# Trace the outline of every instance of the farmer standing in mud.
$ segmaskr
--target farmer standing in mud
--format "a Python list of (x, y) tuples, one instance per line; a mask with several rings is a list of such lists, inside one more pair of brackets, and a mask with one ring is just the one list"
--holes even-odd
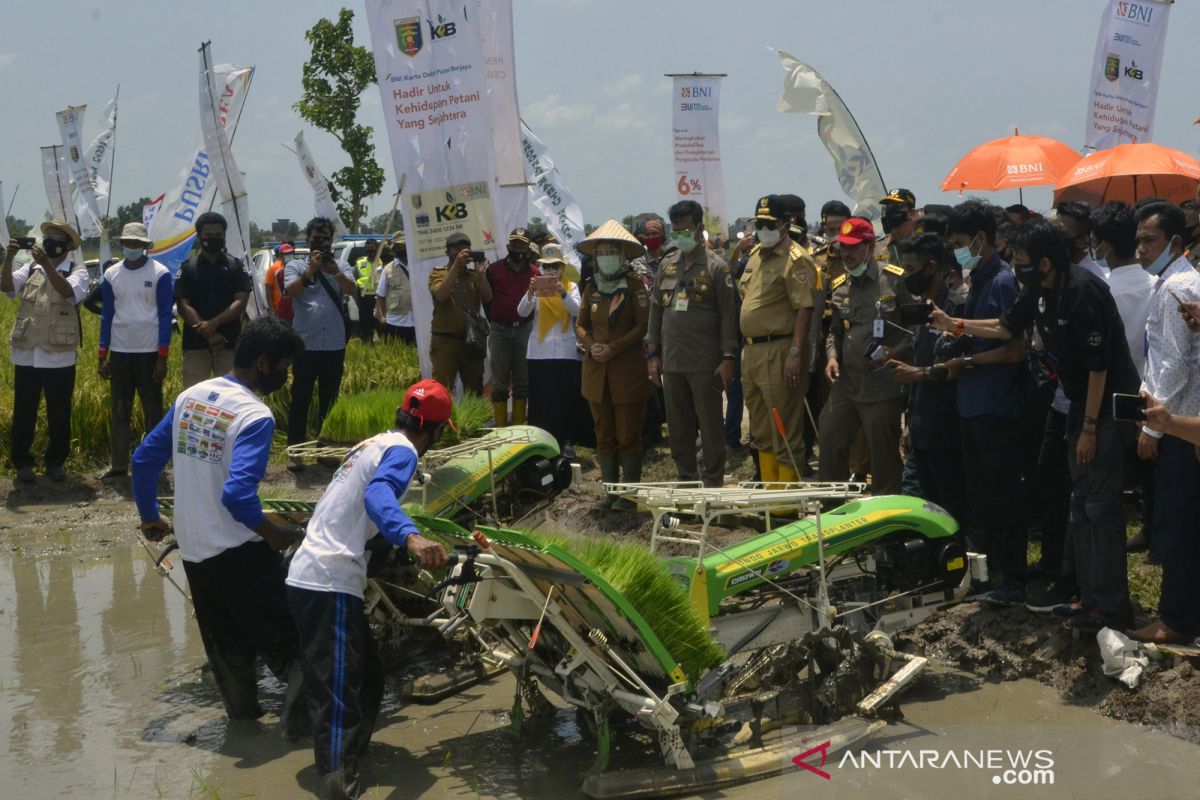
[(294, 740), (309, 732), (302, 704), (302, 673), (299, 665), (297, 636), (287, 609), (281, 553), (298, 538), (294, 530), (266, 519), (257, 492), (266, 470), (274, 428), (273, 414), (260, 398), (284, 386), (292, 359), (303, 351), (303, 342), (296, 332), (277, 318), (263, 317), (247, 325), (238, 336), (231, 373), (199, 383), (181, 393), (173, 406), (133, 454), (132, 486), (145, 537), (158, 542), (172, 527), (160, 516), (156, 495), (157, 481), (168, 460), (172, 460), (176, 490), (174, 498), (174, 531), (191, 591), (197, 624), (228, 717), (232, 720), (257, 720), (264, 712), (258, 703), (256, 657), (261, 657), (273, 674), (289, 686), (279, 721), (285, 737)]

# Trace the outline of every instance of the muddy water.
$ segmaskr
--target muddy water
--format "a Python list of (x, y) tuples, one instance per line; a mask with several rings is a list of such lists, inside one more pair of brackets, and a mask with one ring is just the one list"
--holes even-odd
[[(199, 674), (203, 651), (183, 597), (154, 572), (141, 548), (115, 544), (86, 556), (69, 552), (29, 554), (16, 549), (0, 555), (0, 798), (307, 797), (316, 777), (307, 745), (291, 746), (277, 738), (271, 713), (259, 724), (226, 725), (216, 696)], [(715, 798), (794, 797), (948, 798), (987, 797), (1191, 798), (1200, 796), (1200, 748), (1158, 732), (1104, 719), (1087, 709), (1066, 705), (1053, 690), (1028, 680), (993, 685), (967, 674), (935, 671), (910, 694), (905, 721), (887, 728), (881, 737), (853, 749), (854, 762), (834, 754), (827, 765), (828, 780), (804, 770), (712, 794)], [(594, 753), (569, 710), (528, 723), (520, 740), (508, 731), (513, 684), (505, 677), (430, 707), (387, 702), (364, 772), (370, 798), (500, 797), (556, 798), (577, 796), (578, 777), (590, 764)], [(944, 767), (949, 753), (998, 751), (1000, 760), (1039, 750), (1051, 752), (1054, 785), (1025, 786), (996, 783), (1003, 770)], [(649, 741), (618, 737), (614, 766), (652, 762)], [(264, 678), (265, 708), (278, 708), (275, 682)], [(925, 751), (924, 766), (901, 760), (903, 753)]]

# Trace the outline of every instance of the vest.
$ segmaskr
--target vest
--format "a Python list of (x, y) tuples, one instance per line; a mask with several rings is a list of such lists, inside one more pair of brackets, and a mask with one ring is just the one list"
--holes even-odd
[(355, 267), (358, 275), (356, 282), (361, 294), (365, 296), (372, 296), (375, 294), (376, 282), (376, 278), (374, 270), (374, 260), (364, 256), (357, 261)]
[[(20, 304), (10, 337), (11, 346), (20, 349), (31, 349), (38, 347), (50, 352), (63, 352), (77, 349), (79, 338), (79, 323), (73, 299), (61, 296), (53, 287), (43, 269), (32, 269), (22, 289)], [(72, 271), (85, 268), (80, 265), (72, 265)]]
[(385, 298), (387, 313), (402, 316), (412, 313), (412, 295), (410, 278), (402, 268), (399, 260), (395, 259), (384, 268), (387, 272), (387, 292)]

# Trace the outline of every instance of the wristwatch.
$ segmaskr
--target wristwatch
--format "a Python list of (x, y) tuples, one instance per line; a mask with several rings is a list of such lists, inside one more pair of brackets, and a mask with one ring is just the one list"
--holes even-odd
[(964, 369), (969, 370), (974, 369), (973, 356), (964, 356), (963, 359), (963, 363)]
[(790, 346), (788, 350), (788, 356), (801, 356), (801, 349), (794, 346)]

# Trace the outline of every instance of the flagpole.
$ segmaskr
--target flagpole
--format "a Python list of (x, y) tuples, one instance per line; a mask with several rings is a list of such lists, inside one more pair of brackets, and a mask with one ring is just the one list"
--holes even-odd
[(14, 190), (11, 198), (10, 196), (10, 201), (5, 213), (5, 217), (11, 216), (12, 209), (15, 202), (15, 198), (19, 190), (21, 184), (19, 182)]
[[(238, 115), (234, 122), (234, 126), (230, 135), (230, 148), (236, 136), (236, 132), (240, 124), (240, 117), (244, 112), (245, 102), (248, 97), (249, 90), (253, 84), (252, 80), (247, 84), (247, 88), (242, 100), (242, 104), (238, 111)], [(211, 211), (216, 201), (216, 194), (210, 200), (209, 210)], [(210, 44), (210, 41), (204, 44)]]
[[(217, 137), (223, 136), (223, 125), (220, 119), (213, 94), (214, 82), (209, 48), (211, 41), (205, 41), (199, 49), (203, 58), (210, 104), (210, 109), (213, 115), (213, 122), (218, 126)], [(230, 200), (240, 238), (241, 234), (240, 219), (240, 214), (237, 203), (238, 198), (235, 197), (228, 165), (224, 160), (224, 152), (221, 153), (223, 171), (227, 185)], [(251, 249), (249, 241), (243, 241), (242, 245), (248, 255)], [(240, 121), (241, 109), (235, 125)], [(230, 137), (230, 147), (233, 141)]]
[(105, 217), (110, 216), (112, 197), (112, 187), (113, 177), (115, 170), (115, 158), (117, 138), (117, 124), (119, 116), (119, 90), (120, 86), (118, 83), (114, 99), (114, 111), (116, 112), (113, 119), (113, 134), (111, 146), (110, 171), (108, 180), (109, 188), (106, 204)]

